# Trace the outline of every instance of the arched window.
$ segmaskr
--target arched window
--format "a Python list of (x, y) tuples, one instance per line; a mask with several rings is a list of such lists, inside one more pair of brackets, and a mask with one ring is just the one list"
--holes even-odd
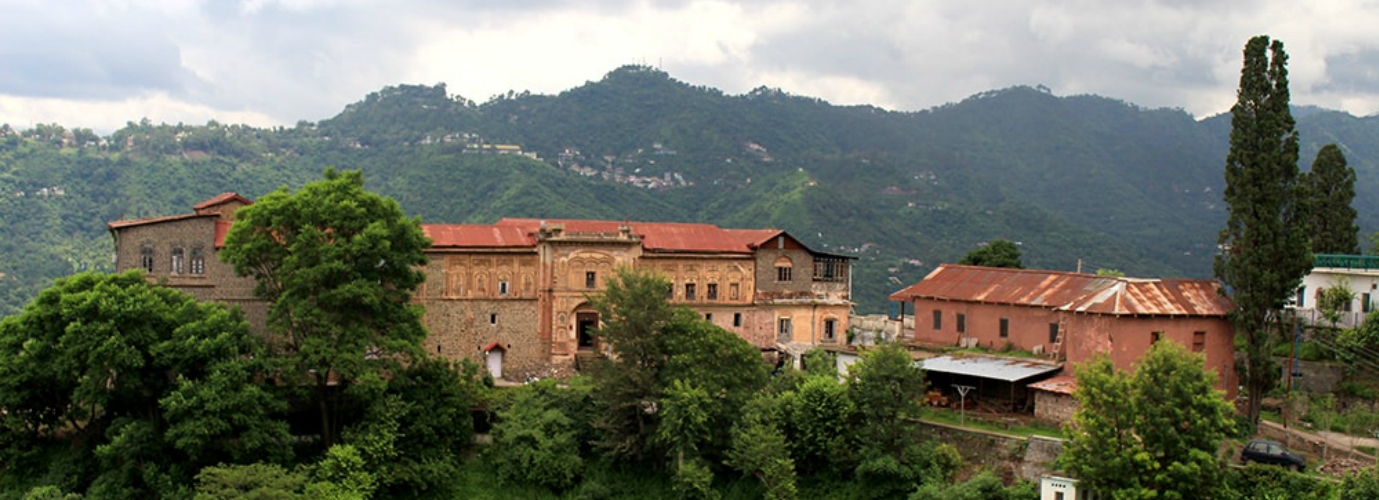
[(140, 267), (148, 273), (152, 273), (154, 270), (154, 264), (155, 254), (154, 249), (151, 244), (144, 244), (140, 251)]
[(775, 261), (776, 277), (776, 282), (790, 282), (793, 278), (793, 262), (787, 257), (780, 257)]
[(171, 264), (170, 268), (172, 274), (182, 274), (184, 271), (184, 266), (185, 260), (184, 249), (180, 247), (174, 247), (171, 252)]

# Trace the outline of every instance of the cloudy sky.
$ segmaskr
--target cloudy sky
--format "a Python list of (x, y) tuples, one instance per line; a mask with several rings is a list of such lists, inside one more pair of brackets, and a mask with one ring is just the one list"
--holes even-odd
[(1226, 111), (1233, 102), (1244, 41), (1264, 33), (1286, 42), (1294, 102), (1345, 110), (1362, 117), (1379, 111), (1379, 2), (1366, 0), (1149, 0), (1127, 1), (1055, 0), (856, 0), (852, 1), (680, 0), (658, 2), (618, 0), (0, 0), (0, 122), (21, 128), (52, 122), (106, 133), (145, 116), (155, 122), (281, 124), (324, 119), (385, 85), (446, 82), (449, 92), (480, 102), (508, 90), (555, 93), (583, 84), (625, 64), (657, 65), (679, 80), (739, 94), (763, 85), (843, 104), (868, 103), (895, 110), (922, 110), (988, 90), (1017, 85), (1046, 85), (1057, 95), (1099, 94), (1150, 107), (1179, 107), (1201, 117)]

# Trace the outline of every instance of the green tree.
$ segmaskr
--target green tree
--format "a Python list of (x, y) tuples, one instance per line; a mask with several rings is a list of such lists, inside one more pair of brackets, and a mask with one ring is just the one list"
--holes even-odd
[(1005, 486), (996, 474), (984, 469), (963, 483), (935, 483), (925, 484), (909, 496), (909, 500), (1036, 500), (1040, 497), (1036, 484), (1029, 481), (1021, 480), (1009, 487)]
[(1350, 305), (1355, 299), (1355, 294), (1347, 277), (1341, 276), (1334, 281), (1333, 286), (1323, 289), (1319, 295), (1316, 307), (1322, 314), (1324, 319), (1335, 329), (1345, 311), (1349, 309)]
[(744, 473), (755, 477), (766, 489), (764, 497), (769, 500), (792, 500), (798, 497), (797, 478), (786, 435), (782, 429), (781, 403), (778, 398), (768, 393), (761, 393), (744, 407), (742, 417), (733, 427), (732, 438), (727, 454), (726, 464)]
[(1311, 219), (1311, 252), (1321, 254), (1359, 254), (1360, 250), (1358, 238), (1359, 229), (1356, 223), (1357, 211), (1352, 205), (1355, 195), (1356, 172), (1348, 165), (1342, 150), (1332, 142), (1322, 147), (1312, 165), (1310, 172), (1304, 176)]
[(1150, 498), (1183, 499), (1210, 497), (1221, 483), (1222, 464), (1215, 458), (1221, 442), (1233, 429), (1232, 408), (1214, 388), (1215, 376), (1203, 368), (1203, 359), (1173, 341), (1155, 343), (1137, 366), (1133, 377), (1117, 370), (1104, 358), (1082, 365), (1077, 371), (1078, 388), (1075, 394), (1081, 405), (1065, 432), (1070, 436), (1063, 458), (1066, 468), (1093, 490), (1105, 492), (1115, 498)]
[(381, 374), (421, 355), (420, 344), (425, 335), (419, 306), (411, 303), (411, 294), (424, 280), (425, 250), (429, 244), (416, 217), (407, 217), (395, 201), (365, 191), (360, 171), (325, 171), (324, 179), (307, 184), (294, 194), (284, 187), (237, 211), (236, 221), (226, 237), (221, 258), (234, 266), (236, 274), (256, 279), (255, 295), (269, 302), (268, 327), (278, 354), (284, 362), (283, 375), (289, 382), (309, 389), (309, 399), (319, 412), (322, 439), (328, 448), (335, 442), (343, 423), (339, 420), (346, 393), (352, 385), (367, 381), (382, 383)]
[(203, 304), (178, 291), (149, 284), (139, 271), (114, 275), (85, 273), (58, 280), (21, 314), (0, 320), (0, 405), (6, 409), (3, 419), (7, 454), (54, 442), (87, 452), (98, 461), (96, 476), (73, 480), (94, 496), (136, 497), (154, 492), (170, 493), (189, 482), (201, 465), (284, 459), (289, 456), (287, 426), (272, 415), (285, 409), (285, 404), (257, 384), (263, 349), (239, 314), (217, 304)]
[(855, 409), (853, 427), (858, 446), (855, 474), (877, 495), (887, 496), (910, 490), (927, 480), (945, 481), (960, 459), (950, 447), (936, 446), (927, 439), (919, 424), (922, 411), (921, 399), (927, 387), (923, 371), (917, 366), (906, 348), (896, 343), (884, 343), (862, 354), (862, 359), (850, 366), (846, 392)]
[(306, 500), (302, 493), (308, 478), (302, 473), (285, 469), (275, 464), (254, 463), (245, 465), (227, 465), (206, 467), (197, 474), (195, 500)]
[(704, 321), (699, 314), (683, 306), (673, 306), (665, 301), (668, 281), (649, 272), (620, 268), (601, 295), (590, 298), (592, 304), (599, 310), (603, 324), (598, 333), (602, 341), (611, 344), (616, 359), (602, 361), (593, 372), (596, 388), (593, 399), (598, 410), (592, 424), (601, 433), (594, 444), (613, 456), (639, 458), (666, 457), (668, 441), (653, 439), (661, 422), (662, 399), (666, 390), (678, 381), (689, 383), (713, 396), (711, 405), (704, 408), (710, 423), (712, 450), (726, 449), (729, 430), (740, 409), (767, 381), (767, 370), (758, 350), (736, 335)]
[(1366, 500), (1379, 498), (1379, 468), (1369, 467), (1346, 475), (1339, 487), (1339, 495), (1337, 500)]
[(1262, 396), (1277, 379), (1270, 354), (1272, 344), (1280, 335), (1279, 313), (1311, 267), (1307, 218), (1298, 166), (1298, 138), (1289, 108), (1287, 57), (1281, 42), (1261, 35), (1250, 39), (1245, 48), (1237, 102), (1233, 107), (1229, 150), (1226, 160), (1224, 197), (1229, 215), (1218, 241), (1221, 251), (1215, 258), (1213, 271), (1237, 306), (1232, 315), (1238, 332), (1243, 336), (1246, 359), (1244, 377), (1250, 422), (1257, 424)]
[(835, 376), (811, 376), (795, 390), (780, 395), (780, 410), (784, 415), (783, 426), (789, 437), (789, 451), (799, 470), (805, 474), (814, 474), (829, 470), (838, 462), (846, 463), (845, 455), (849, 453), (849, 441), (852, 435), (847, 427), (838, 423), (853, 421), (855, 408), (847, 392), (847, 387), (838, 383)]
[(555, 396), (555, 381), (548, 379), (517, 389), (516, 395), (509, 407), (498, 412), (498, 419), (493, 428), (492, 434), (494, 445), (485, 450), (501, 478), (515, 483), (538, 485), (559, 491), (572, 487), (586, 466), (580, 452), (580, 424), (564, 411)]
[(1016, 243), (1003, 239), (997, 239), (970, 251), (958, 264), (990, 267), (1023, 268), (1023, 264), (1021, 260), (1021, 253)]

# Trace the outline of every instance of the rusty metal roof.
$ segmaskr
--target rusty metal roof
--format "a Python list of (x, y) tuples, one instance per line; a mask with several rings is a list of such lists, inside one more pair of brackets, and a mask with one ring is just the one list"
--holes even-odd
[(1071, 395), (1076, 390), (1077, 386), (1076, 377), (1069, 375), (1061, 375), (1045, 380), (1027, 385), (1031, 389), (1040, 390), (1054, 393)]
[(503, 218), (494, 226), (520, 227), (530, 233), (538, 231), (543, 223), (549, 228), (560, 226), (566, 234), (583, 233), (617, 234), (624, 227), (628, 227), (631, 233), (641, 238), (642, 246), (647, 251), (726, 253), (751, 254), (754, 245), (783, 232), (778, 230), (748, 230), (724, 229), (712, 224), (697, 223), (639, 222), (596, 220), (580, 220)]
[(926, 359), (918, 362), (924, 370), (1013, 382), (1063, 369), (1062, 365), (1027, 359), (977, 355), (950, 355)]
[(246, 205), (254, 203), (252, 201), (234, 192), (226, 192), (204, 201), (193, 206), (193, 210), (199, 211), (231, 201), (238, 201)]
[(492, 248), (535, 247), (535, 237), (523, 228), (507, 226), (460, 224), (422, 224), (423, 232), (432, 240), (432, 248)]
[(957, 265), (941, 265), (921, 281), (891, 295), (891, 301), (911, 301), (915, 299), (930, 299), (1030, 306), (1096, 314), (1178, 316), (1223, 316), (1234, 309), (1234, 303), (1219, 293), (1219, 283), (1209, 279), (1142, 279), (1095, 275), (1058, 271), (1016, 269)]

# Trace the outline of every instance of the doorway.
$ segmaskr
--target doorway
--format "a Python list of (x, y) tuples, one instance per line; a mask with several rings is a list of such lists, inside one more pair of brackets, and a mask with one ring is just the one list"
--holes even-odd
[(592, 349), (595, 347), (594, 338), (594, 333), (598, 326), (599, 321), (597, 312), (576, 312), (578, 349)]

